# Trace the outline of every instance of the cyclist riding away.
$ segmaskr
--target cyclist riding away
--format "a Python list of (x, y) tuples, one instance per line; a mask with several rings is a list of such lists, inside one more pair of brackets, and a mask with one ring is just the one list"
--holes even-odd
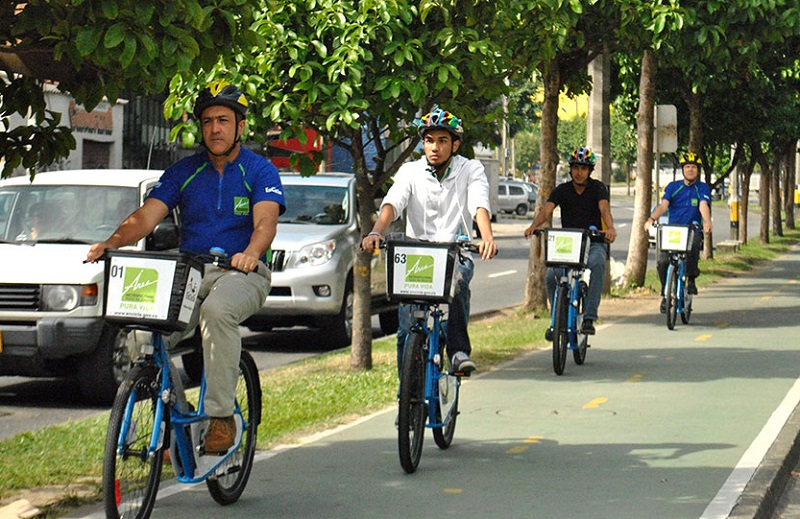
[[(460, 235), (471, 236), (473, 219), (477, 224), (482, 241), (478, 246), (482, 259), (491, 259), (497, 252), (490, 221), (489, 184), (480, 161), (457, 155), (463, 134), (461, 119), (435, 106), (431, 112), (423, 116), (418, 126), (418, 132), (422, 140), (425, 157), (403, 165), (395, 177), (395, 181), (382, 202), (379, 215), (370, 232), (362, 241), (362, 247), (369, 251), (380, 245), (383, 233), (393, 220), (400, 218), (406, 210), (406, 236), (412, 239), (439, 242), (453, 242)], [(469, 284), (473, 274), (474, 265), (470, 253), (465, 253), (458, 262), (457, 285), (454, 298), (449, 307), (449, 318), (443, 327), (445, 334), (448, 354), (454, 371), (468, 373), (477, 367), (470, 358), (471, 346), (467, 329), (469, 314), (470, 293)], [(411, 312), (413, 305), (401, 304), (399, 310), (399, 325), (397, 340), (399, 367), (406, 338), (413, 323)]]
[[(600, 181), (590, 178), (595, 165), (595, 156), (591, 150), (585, 147), (578, 147), (569, 158), (569, 170), (572, 181), (560, 184), (554, 188), (544, 206), (533, 222), (524, 232), (525, 238), (529, 237), (546, 222), (550, 220), (556, 207), (561, 206), (561, 223), (563, 228), (588, 229), (592, 227), (605, 232), (601, 237), (593, 237), (586, 266), (591, 272), (581, 333), (592, 336), (596, 332), (594, 324), (598, 317), (598, 311), (605, 279), (606, 262), (608, 258), (608, 248), (606, 243), (613, 243), (617, 236), (610, 208), (608, 187)], [(549, 268), (546, 277), (546, 285), (548, 300), (552, 304), (557, 281), (554, 269)], [(552, 329), (548, 329), (545, 336), (548, 341), (552, 341)]]
[[(658, 221), (659, 217), (668, 212), (668, 223), (675, 225), (690, 225), (702, 221), (703, 233), (710, 233), (712, 229), (710, 202), (710, 187), (699, 179), (702, 160), (697, 154), (690, 152), (682, 155), (681, 160), (683, 179), (671, 182), (666, 187), (661, 201), (644, 226), (645, 232), (649, 230), (650, 225)], [(697, 295), (696, 278), (700, 273), (698, 263), (704, 240), (704, 235), (696, 232), (691, 249), (687, 254), (686, 270), (688, 279), (688, 293)], [(662, 297), (660, 308), (661, 313), (666, 313), (666, 300), (663, 296), (669, 262), (669, 253), (661, 252), (657, 264), (657, 269), (661, 283)]]
[[(91, 245), (86, 261), (96, 262), (108, 248), (118, 248), (135, 243), (146, 236), (176, 207), (180, 208), (181, 224), (180, 249), (207, 255), (212, 247), (222, 248), (230, 256), (233, 267), (251, 275), (233, 270), (225, 271), (207, 264), (199, 295), (202, 302), (186, 330), (191, 333), (198, 323), (202, 336), (204, 364), (207, 386), (204, 404), (207, 413), (211, 418), (205, 439), (206, 453), (224, 454), (234, 443), (236, 430), (233, 415), (236, 383), (241, 352), (240, 323), (261, 308), (270, 290), (271, 274), (265, 264), (266, 255), (276, 234), (278, 217), (285, 209), (283, 191), (277, 168), (266, 159), (242, 146), (240, 140), (245, 128), (248, 102), (237, 87), (224, 82), (214, 82), (198, 94), (193, 111), (201, 126), (204, 150), (180, 160), (166, 170), (142, 206), (125, 219), (107, 241)], [(174, 333), (166, 339), (168, 346), (175, 346), (184, 336)]]

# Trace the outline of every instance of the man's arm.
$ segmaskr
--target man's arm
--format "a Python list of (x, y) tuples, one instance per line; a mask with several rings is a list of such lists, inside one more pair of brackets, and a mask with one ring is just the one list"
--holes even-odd
[(231, 266), (245, 272), (252, 272), (257, 266), (259, 261), (270, 247), (277, 231), (277, 225), (280, 212), (280, 203), (273, 201), (266, 200), (255, 203), (253, 207), (253, 213), (254, 229), (249, 244), (243, 252), (234, 254), (231, 258)]
[(601, 217), (605, 227), (605, 240), (610, 243), (614, 242), (617, 236), (616, 230), (615, 229), (613, 217), (610, 208), (610, 204), (608, 200), (603, 199), (598, 202), (599, 209), (601, 214)]
[(475, 220), (481, 236), (481, 242), (478, 246), (482, 259), (489, 259), (496, 255), (497, 251), (497, 246), (494, 239), (491, 224), (491, 219), (488, 210), (482, 207), (479, 207), (476, 213)]
[(369, 251), (378, 247), (383, 238), (383, 234), (390, 224), (395, 218), (395, 211), (393, 206), (387, 203), (382, 206), (377, 219), (368, 235), (362, 239), (362, 248)]
[(550, 219), (553, 213), (556, 206), (553, 202), (547, 201), (538, 214), (531, 225), (524, 231), (524, 236), (527, 238), (531, 236), (535, 230), (536, 230), (546, 221)]
[(645, 223), (644, 227), (645, 231), (649, 231), (649, 227), (654, 223), (658, 221), (661, 216), (666, 213), (669, 207), (669, 201), (666, 199), (662, 199), (660, 204), (656, 208), (649, 218)]
[(703, 219), (703, 231), (706, 233), (710, 233), (712, 230), (712, 224), (710, 207), (708, 203), (704, 200), (699, 203), (699, 209)]
[(107, 249), (121, 247), (134, 244), (146, 236), (165, 218), (169, 211), (168, 207), (160, 200), (153, 198), (147, 198), (142, 206), (124, 220), (114, 232), (106, 241), (92, 245), (87, 255), (86, 262), (97, 262)]

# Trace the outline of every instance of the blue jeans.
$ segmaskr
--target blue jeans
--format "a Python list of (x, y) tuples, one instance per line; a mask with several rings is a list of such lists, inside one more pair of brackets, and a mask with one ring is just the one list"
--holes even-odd
[[(469, 285), (474, 273), (474, 264), (471, 259), (459, 256), (456, 267), (457, 282), (453, 300), (449, 305), (447, 320), (442, 321), (442, 340), (446, 341), (447, 353), (450, 358), (457, 352), (461, 351), (469, 355), (472, 351), (467, 329), (470, 310), (470, 290)], [(415, 321), (412, 314), (415, 304), (400, 304), (398, 309), (399, 321), (397, 336), (397, 366), (401, 365), (406, 338), (412, 325)]]
[[(605, 279), (605, 275), (606, 261), (608, 257), (608, 248), (606, 244), (601, 242), (592, 242), (590, 245), (587, 267), (591, 272), (590, 279), (583, 317), (588, 320), (596, 321), (598, 317), (598, 311)], [(563, 269), (548, 268), (546, 276), (546, 288), (549, 302), (552, 305), (557, 282), (556, 275), (560, 277), (563, 273)]]

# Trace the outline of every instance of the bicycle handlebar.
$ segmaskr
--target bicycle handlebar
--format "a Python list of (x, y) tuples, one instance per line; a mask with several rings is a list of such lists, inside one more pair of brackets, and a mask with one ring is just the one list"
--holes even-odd
[[(604, 237), (606, 233), (602, 231), (595, 228), (588, 229), (582, 229), (589, 234), (590, 237)], [(538, 228), (533, 231), (534, 236), (539, 236), (549, 229), (559, 230), (560, 229), (548, 228)]]
[[(242, 273), (246, 275), (249, 273), (231, 265), (231, 258), (224, 253), (199, 253), (188, 251), (180, 251), (180, 252), (199, 259), (205, 263), (209, 263), (224, 270), (234, 270)], [(107, 260), (106, 249), (97, 261), (103, 261)], [(261, 266), (257, 265), (252, 272), (258, 272)], [(85, 259), (82, 263), (88, 263)]]

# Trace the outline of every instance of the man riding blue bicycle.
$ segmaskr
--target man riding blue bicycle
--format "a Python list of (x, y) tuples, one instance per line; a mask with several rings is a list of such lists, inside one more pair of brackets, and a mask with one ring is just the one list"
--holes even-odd
[[(668, 223), (674, 225), (691, 225), (702, 221), (703, 233), (710, 233), (712, 229), (710, 202), (710, 188), (707, 184), (699, 180), (702, 159), (692, 151), (681, 155), (681, 161), (683, 180), (676, 180), (667, 185), (660, 203), (645, 224), (645, 231), (649, 231), (650, 225), (658, 221), (659, 217), (668, 212)], [(696, 233), (691, 248), (688, 252), (686, 266), (688, 281), (688, 292), (693, 295), (697, 295), (696, 280), (700, 273), (698, 264), (700, 253), (703, 248), (703, 234)], [(661, 284), (662, 299), (660, 306), (660, 313), (666, 313), (666, 300), (663, 296), (669, 262), (669, 253), (662, 251), (657, 262), (657, 268)]]
[[(395, 176), (395, 181), (382, 202), (380, 213), (370, 232), (361, 240), (364, 250), (372, 250), (380, 245), (384, 232), (392, 221), (400, 218), (406, 210), (406, 236), (417, 240), (454, 242), (459, 235), (471, 236), (473, 218), (477, 224), (482, 240), (478, 247), (482, 259), (491, 259), (497, 252), (490, 221), (489, 184), (482, 164), (477, 160), (457, 155), (463, 134), (461, 119), (437, 107), (421, 118), (417, 129), (422, 141), (425, 157), (403, 165)], [(470, 358), (471, 346), (467, 330), (470, 296), (469, 283), (473, 274), (474, 264), (467, 254), (458, 263), (458, 281), (455, 296), (449, 307), (449, 317), (446, 327), (447, 349), (454, 371), (470, 373), (477, 367)], [(411, 313), (413, 305), (401, 304), (399, 311), (399, 327), (397, 337), (399, 367), (406, 338), (413, 321)]]
[[(560, 205), (562, 228), (588, 229), (593, 228), (604, 231), (604, 237), (592, 238), (587, 264), (588, 268), (591, 272), (583, 321), (580, 332), (586, 335), (594, 335), (596, 331), (594, 325), (598, 317), (598, 311), (605, 279), (606, 262), (608, 258), (608, 248), (606, 243), (613, 243), (617, 236), (610, 208), (608, 187), (600, 181), (590, 178), (595, 165), (595, 156), (591, 150), (585, 147), (578, 147), (569, 158), (569, 170), (572, 180), (559, 185), (553, 190), (544, 206), (532, 223), (523, 233), (527, 239), (546, 222), (550, 220), (556, 207)], [(549, 267), (546, 277), (546, 286), (549, 302), (553, 301), (557, 281), (555, 270)], [(551, 341), (553, 331), (551, 327), (546, 333), (546, 340)]]

